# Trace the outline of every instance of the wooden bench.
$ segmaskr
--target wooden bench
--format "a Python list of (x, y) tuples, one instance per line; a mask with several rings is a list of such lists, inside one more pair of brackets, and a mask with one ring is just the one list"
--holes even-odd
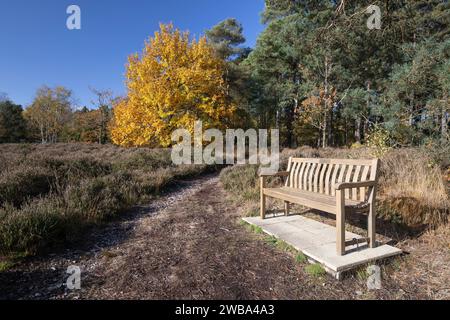
[[(337, 254), (341, 256), (345, 254), (347, 245), (357, 244), (367, 242), (371, 248), (376, 247), (375, 221), (376, 217), (375, 204), (379, 163), (378, 159), (373, 160), (300, 158), (290, 158), (287, 171), (271, 175), (260, 174), (261, 219), (265, 219), (266, 211), (266, 197), (276, 198), (285, 201), (285, 214), (289, 215), (289, 204), (294, 203), (336, 215), (336, 223), (337, 235), (336, 240)], [(345, 216), (349, 211), (368, 213), (368, 237), (356, 240), (345, 241)], [(266, 182), (268, 176), (278, 176), (287, 178), (284, 187), (268, 188)]]

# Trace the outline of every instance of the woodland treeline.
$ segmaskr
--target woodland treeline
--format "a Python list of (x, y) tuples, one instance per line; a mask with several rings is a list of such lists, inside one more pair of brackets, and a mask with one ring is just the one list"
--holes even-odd
[(111, 119), (114, 102), (112, 91), (91, 89), (96, 97), (90, 109), (85, 106), (81, 108), (75, 108), (76, 103), (71, 90), (61, 86), (52, 88), (45, 86), (38, 89), (31, 105), (24, 109), (19, 105), (15, 104), (4, 94), (0, 98), (0, 143), (38, 142), (42, 143), (71, 142), (85, 142), (105, 144), (109, 141), (108, 125)]
[[(151, 37), (142, 53), (130, 56), (126, 74), (127, 96), (115, 98), (111, 92), (94, 90), (96, 98), (92, 106), (74, 111), (71, 90), (61, 87), (39, 89), (32, 104), (24, 109), (5, 98), (0, 99), (0, 142), (40, 141), (44, 143), (74, 141), (106, 143), (110, 141), (123, 146), (170, 146), (170, 134), (173, 129), (183, 126), (190, 129), (195, 119), (203, 120), (207, 127), (280, 128), (282, 145), (286, 147), (309, 145), (316, 147), (347, 146), (366, 143), (375, 137), (388, 146), (410, 146), (431, 143), (449, 145), (450, 86), (450, 3), (444, 0), (380, 1), (355, 1), (267, 0), (261, 16), (266, 28), (260, 35), (254, 48), (246, 48), (242, 24), (235, 19), (227, 19), (205, 32), (205, 36), (197, 40), (172, 25), (161, 25), (161, 30)], [(381, 29), (369, 30), (367, 7), (374, 4), (381, 9)]]
[[(356, 142), (364, 143), (370, 131), (378, 127), (388, 132), (390, 143), (403, 145), (420, 144), (429, 139), (448, 140), (450, 73), (450, 3), (445, 1), (313, 1), (268, 0), (262, 16), (267, 28), (261, 35), (255, 48), (242, 62), (236, 63), (252, 81), (237, 82), (251, 85), (247, 90), (239, 89), (235, 91), (261, 127), (276, 126), (282, 130), (285, 145), (289, 146), (305, 144), (316, 146), (332, 146), (349, 145)], [(369, 15), (365, 12), (372, 3), (381, 8), (382, 30), (369, 30), (366, 25)]]

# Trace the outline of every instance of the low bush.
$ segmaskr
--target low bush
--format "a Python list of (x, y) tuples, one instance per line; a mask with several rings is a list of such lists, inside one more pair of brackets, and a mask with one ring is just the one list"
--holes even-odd
[(243, 200), (253, 200), (258, 199), (259, 193), (259, 188), (257, 176), (258, 176), (258, 167), (250, 165), (237, 165), (239, 166), (230, 167), (223, 169), (220, 176), (221, 183), (222, 183), (225, 189), (236, 195)]
[(0, 242), (2, 253), (21, 252), (31, 253), (40, 248), (54, 244), (65, 237), (64, 228), (67, 224), (65, 220), (65, 216), (61, 214), (59, 202), (54, 198), (48, 198), (46, 199), (38, 199), (30, 202), (19, 209), (9, 206), (0, 209)]
[(11, 204), (18, 207), (28, 199), (38, 196), (47, 194), (55, 185), (56, 178), (51, 171), (46, 168), (35, 166), (18, 165), (17, 167), (9, 169), (0, 174), (0, 204), (5, 203)]

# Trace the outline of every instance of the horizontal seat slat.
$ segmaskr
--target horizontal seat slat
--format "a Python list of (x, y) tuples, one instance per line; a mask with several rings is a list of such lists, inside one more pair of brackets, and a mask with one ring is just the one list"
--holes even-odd
[[(272, 188), (264, 189), (264, 194), (267, 196), (302, 205), (315, 209), (324, 211), (329, 213), (336, 214), (336, 198), (333, 196), (321, 194), (313, 192), (286, 187), (282, 187), (280, 188)], [(355, 206), (361, 203), (361, 202), (350, 200), (346, 200), (346, 206)]]

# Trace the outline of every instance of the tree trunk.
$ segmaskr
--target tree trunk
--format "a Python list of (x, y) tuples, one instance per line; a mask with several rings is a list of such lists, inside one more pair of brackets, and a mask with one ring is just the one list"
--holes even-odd
[(333, 114), (331, 111), (329, 114), (328, 133), (327, 131), (328, 139), (328, 145), (335, 146), (335, 138), (333, 135), (333, 125), (334, 119)]
[(348, 123), (346, 118), (344, 121), (344, 145), (347, 146), (348, 146)]
[(370, 100), (371, 82), (369, 81), (367, 81), (366, 93), (367, 95), (366, 105), (365, 116), (366, 118), (364, 119), (363, 132), (361, 138), (362, 141), (365, 141), (366, 138), (368, 133), (369, 127), (369, 117), (371, 113), (370, 110)]
[(441, 125), (441, 137), (443, 141), (447, 140), (448, 138), (448, 123), (447, 108), (447, 104), (449, 100), (447, 94), (446, 97), (444, 99), (442, 106)]
[(287, 107), (285, 113), (286, 120), (287, 138), (287, 146), (290, 148), (294, 147), (293, 146), (293, 129), (294, 117), (294, 113), (298, 106), (297, 103), (298, 105), (297, 99), (294, 99), (294, 105), (291, 107)]
[(277, 110), (276, 113), (276, 128), (279, 129), (280, 129), (279, 124), (279, 110)]
[(355, 122), (355, 138), (356, 142), (361, 143), (362, 141), (361, 132), (362, 122), (361, 117), (358, 117)]
[(43, 126), (41, 123), (40, 127), (41, 143), (43, 144), (45, 143), (44, 130)]
[(368, 134), (369, 128), (369, 120), (367, 119), (365, 119), (363, 125), (363, 133), (361, 137), (361, 139), (364, 143), (366, 140), (366, 138)]
[(328, 57), (325, 57), (324, 68), (325, 67), (324, 91), (324, 109), (323, 130), (323, 139), (322, 143), (323, 149), (327, 147), (328, 123), (328, 107), (327, 102), (329, 91), (329, 85), (328, 81), (329, 69), (331, 68), (329, 62)]
[(408, 124), (411, 128), (414, 124), (414, 102), (415, 104), (414, 97), (414, 90), (410, 96), (409, 111), (408, 109), (409, 114)]

